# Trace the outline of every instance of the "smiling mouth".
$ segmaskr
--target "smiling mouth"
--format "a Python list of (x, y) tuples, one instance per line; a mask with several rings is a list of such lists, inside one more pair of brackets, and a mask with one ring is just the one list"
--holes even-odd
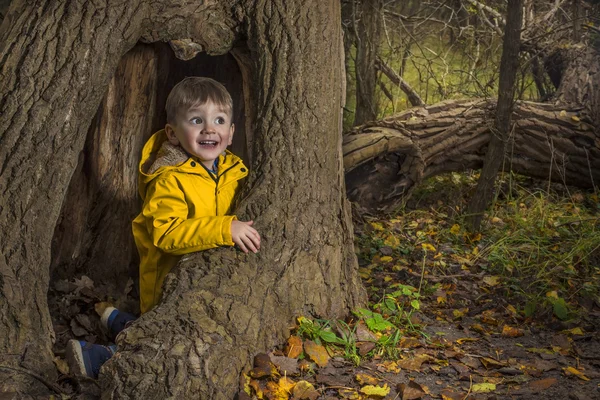
[(202, 146), (206, 146), (215, 147), (219, 144), (217, 141), (209, 140), (204, 140), (199, 142), (199, 144)]

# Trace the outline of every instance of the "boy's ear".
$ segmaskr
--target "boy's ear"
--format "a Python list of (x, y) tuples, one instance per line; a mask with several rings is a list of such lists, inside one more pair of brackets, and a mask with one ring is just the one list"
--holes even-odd
[(172, 145), (177, 146), (179, 145), (179, 141), (175, 135), (175, 131), (172, 125), (166, 123), (165, 128), (165, 132), (169, 141)]
[(235, 131), (235, 125), (232, 123), (230, 127), (230, 133), (229, 138), (228, 145), (231, 145), (232, 143), (233, 136)]

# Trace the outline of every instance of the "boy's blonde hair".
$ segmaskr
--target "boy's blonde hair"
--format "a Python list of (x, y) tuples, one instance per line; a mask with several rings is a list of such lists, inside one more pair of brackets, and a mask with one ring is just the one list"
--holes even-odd
[(165, 109), (167, 114), (167, 123), (173, 124), (179, 113), (204, 104), (209, 101), (223, 108), (233, 121), (233, 101), (227, 89), (220, 83), (210, 78), (204, 77), (187, 77), (174, 86), (167, 98)]

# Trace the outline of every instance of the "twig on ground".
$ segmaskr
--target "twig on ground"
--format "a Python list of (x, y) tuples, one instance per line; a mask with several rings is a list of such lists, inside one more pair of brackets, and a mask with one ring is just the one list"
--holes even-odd
[(28, 375), (34, 378), (43, 384), (48, 388), (58, 394), (68, 394), (65, 390), (59, 386), (47, 380), (41, 376), (29, 370), (24, 368), (8, 366), (4, 365), (0, 365), (0, 369), (18, 372), (19, 373)]

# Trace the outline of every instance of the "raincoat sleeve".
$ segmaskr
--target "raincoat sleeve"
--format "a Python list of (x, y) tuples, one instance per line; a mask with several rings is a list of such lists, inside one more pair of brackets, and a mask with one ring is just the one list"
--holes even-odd
[(180, 255), (209, 249), (221, 246), (234, 246), (231, 234), (231, 223), (235, 216), (208, 216), (188, 219), (188, 206), (185, 200), (184, 192), (175, 178), (171, 177), (164, 179), (159, 179), (148, 187), (142, 212), (146, 220), (147, 228), (154, 245), (163, 252), (175, 255)]

